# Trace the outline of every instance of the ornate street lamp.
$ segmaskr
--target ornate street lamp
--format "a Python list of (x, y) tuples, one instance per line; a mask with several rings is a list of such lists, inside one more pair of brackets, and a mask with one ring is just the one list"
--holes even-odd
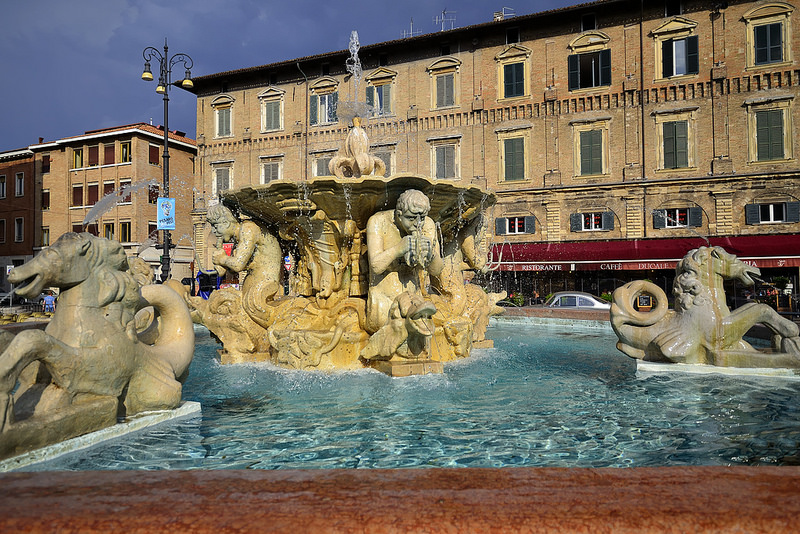
[[(159, 64), (159, 77), (156, 92), (163, 95), (164, 109), (163, 174), (163, 186), (162, 197), (169, 198), (169, 151), (168, 144), (169, 140), (168, 115), (169, 89), (172, 85), (172, 68), (178, 64), (182, 64), (185, 70), (185, 75), (179, 85), (186, 89), (190, 89), (194, 86), (191, 77), (191, 69), (194, 63), (190, 56), (180, 53), (169, 57), (168, 52), (167, 40), (165, 39), (163, 54), (154, 47), (146, 47), (143, 51), (143, 57), (145, 61), (142, 79), (146, 81), (153, 81), (154, 77), (151, 71), (151, 60), (156, 59)], [(161, 280), (163, 284), (169, 277), (170, 269), (170, 233), (166, 228), (163, 232), (163, 254), (161, 258)]]

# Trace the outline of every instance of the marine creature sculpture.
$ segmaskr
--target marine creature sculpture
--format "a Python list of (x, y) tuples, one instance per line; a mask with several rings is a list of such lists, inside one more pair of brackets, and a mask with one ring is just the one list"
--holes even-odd
[(338, 178), (353, 177), (357, 178), (368, 175), (384, 176), (386, 169), (385, 163), (379, 158), (368, 153), (369, 143), (366, 133), (361, 126), (361, 117), (354, 117), (353, 126), (346, 138), (343, 150), (344, 154), (333, 157), (329, 163), (329, 171)]
[[(612, 327), (619, 339), (616, 348), (633, 358), (650, 361), (752, 368), (800, 368), (800, 341), (798, 325), (782, 317), (768, 305), (760, 303), (750, 303), (731, 311), (726, 304), (723, 281), (734, 279), (746, 286), (754, 284), (752, 277), (760, 275), (759, 269), (743, 262), (720, 247), (700, 247), (689, 252), (677, 265), (673, 291), (675, 310), (669, 310), (666, 294), (656, 285), (647, 281), (634, 281), (614, 290), (610, 317)], [(772, 353), (758, 351), (741, 338), (757, 323), (762, 323), (774, 332)], [(638, 311), (634, 305), (641, 294), (648, 294), (655, 298), (656, 306), (650, 311)]]
[[(149, 411), (175, 408), (180, 404), (182, 389), (194, 351), (194, 332), (188, 309), (180, 296), (169, 287), (158, 285), (140, 286), (129, 271), (128, 261), (120, 243), (82, 233), (66, 233), (37, 256), (9, 273), (9, 280), (18, 285), (17, 293), (25, 297), (37, 296), (46, 287), (60, 287), (59, 304), (53, 317), (44, 330), (29, 329), (15, 335), (2, 334), (0, 341), (0, 456), (10, 456), (116, 424), (118, 417)], [(159, 325), (146, 334), (137, 332), (137, 311), (151, 305), (155, 311)]]

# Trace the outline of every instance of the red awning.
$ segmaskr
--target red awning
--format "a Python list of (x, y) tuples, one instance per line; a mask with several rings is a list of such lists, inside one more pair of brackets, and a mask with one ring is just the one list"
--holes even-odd
[[(708, 244), (701, 238), (683, 238), (679, 239), (652, 239), (550, 243), (507, 243), (492, 245), (492, 268), (508, 271), (564, 271), (587, 270), (647, 270), (674, 269), (677, 262), (691, 250)], [(756, 267), (779, 267), (800, 266), (800, 234), (782, 235), (739, 236), (724, 238), (710, 238), (708, 245), (721, 247)]]

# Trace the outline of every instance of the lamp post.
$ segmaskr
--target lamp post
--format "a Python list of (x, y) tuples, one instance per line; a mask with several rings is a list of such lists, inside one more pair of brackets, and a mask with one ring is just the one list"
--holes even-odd
[[(165, 39), (163, 54), (154, 47), (147, 47), (143, 50), (144, 70), (141, 77), (145, 81), (153, 81), (154, 77), (151, 71), (151, 60), (156, 59), (159, 64), (159, 77), (156, 92), (163, 95), (164, 111), (163, 167), (163, 189), (162, 194), (164, 198), (169, 198), (169, 140), (168, 115), (169, 89), (172, 84), (172, 68), (179, 63), (185, 68), (185, 75), (179, 84), (186, 89), (191, 89), (193, 85), (190, 71), (193, 66), (193, 61), (191, 57), (183, 53), (175, 54), (169, 58), (167, 40)], [(169, 277), (170, 269), (170, 235), (169, 230), (163, 229), (163, 254), (161, 258), (161, 280), (163, 284)]]

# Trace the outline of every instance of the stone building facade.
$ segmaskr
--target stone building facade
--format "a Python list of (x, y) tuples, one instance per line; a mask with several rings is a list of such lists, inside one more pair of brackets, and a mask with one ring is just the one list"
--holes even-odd
[[(36, 201), (36, 211), (42, 214), (34, 245), (37, 249), (48, 246), (66, 231), (87, 232), (121, 241), (128, 256), (140, 256), (154, 268), (157, 278), (160, 272), (162, 231), (157, 231), (157, 212), (156, 203), (163, 181), (163, 128), (142, 123), (90, 131), (80, 135), (36, 144), (29, 147), (35, 158), (37, 187), (40, 192)], [(176, 199), (176, 228), (171, 235), (176, 247), (171, 253), (172, 264), (171, 277), (179, 279), (192, 276), (194, 257), (190, 212), (193, 208), (193, 189), (195, 169), (196, 143), (181, 132), (170, 132), (170, 196)]]
[[(572, 287), (600, 294), (632, 279), (645, 278), (670, 287), (675, 264), (690, 248), (718, 244), (762, 269), (764, 280), (787, 276), (796, 288), (800, 261), (800, 182), (797, 139), (800, 36), (797, 3), (774, 1), (663, 1), (601, 0), (570, 7), (362, 47), (358, 53), (364, 76), (357, 81), (345, 68), (351, 52), (341, 51), (195, 78), (193, 92), (197, 95), (198, 189), (208, 203), (224, 190), (282, 179), (302, 181), (327, 173), (327, 162), (340, 148), (355, 110), (370, 105), (367, 129), (373, 153), (385, 160), (390, 173), (408, 171), (486, 187), (499, 196), (491, 217), (493, 283), (530, 295)], [(208, 235), (198, 210), (196, 243)]]
[[(34, 178), (34, 153), (26, 148), (4, 152), (0, 152), (0, 292), (8, 292), (12, 289), (6, 277), (8, 270), (32, 258), (34, 253), (34, 238), (37, 220), (34, 202), (35, 197)], [(0, 306), (10, 304), (3, 300)]]

